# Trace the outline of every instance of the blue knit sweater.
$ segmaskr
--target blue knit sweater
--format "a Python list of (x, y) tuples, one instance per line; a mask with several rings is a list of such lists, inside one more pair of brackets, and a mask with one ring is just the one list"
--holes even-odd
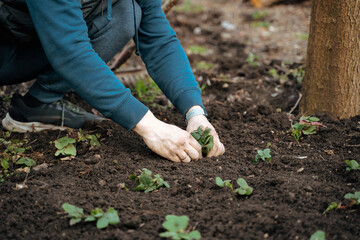
[[(79, 0), (26, 0), (30, 13), (38, 35), (47, 57), (54, 70), (83, 98), (106, 117), (111, 119), (130, 130), (139, 122), (149, 109), (131, 95), (130, 90), (124, 87), (105, 63), (94, 51), (88, 37), (87, 26), (83, 18)], [(201, 99), (201, 92), (197, 85), (187, 57), (161, 9), (161, 0), (136, 0), (142, 10), (142, 18), (138, 34), (138, 49), (150, 75), (183, 116), (192, 106), (197, 105), (203, 106)]]

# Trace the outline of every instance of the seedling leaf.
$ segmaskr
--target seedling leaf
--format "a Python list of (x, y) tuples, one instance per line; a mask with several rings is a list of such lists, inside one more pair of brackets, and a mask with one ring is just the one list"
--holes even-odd
[(159, 174), (155, 174), (155, 178), (152, 178), (152, 172), (149, 170), (143, 167), (142, 172), (139, 176), (134, 175), (130, 175), (130, 179), (132, 180), (136, 179), (137, 186), (134, 189), (134, 191), (143, 191), (146, 193), (154, 190), (159, 188), (163, 186), (170, 188), (170, 186), (167, 182), (163, 180)]
[(216, 177), (216, 185), (220, 187), (224, 187), (225, 186), (224, 182), (220, 177)]
[(191, 134), (199, 143), (202, 147), (202, 154), (205, 156), (212, 150), (213, 146), (213, 137), (214, 136), (210, 135), (211, 129), (209, 128), (205, 128), (207, 129), (203, 130), (203, 126), (199, 126), (198, 129), (192, 132), (191, 133)]
[(189, 232), (186, 230), (188, 225), (189, 220), (190, 219), (186, 216), (166, 215), (166, 220), (162, 225), (167, 231), (168, 232), (160, 233), (160, 237), (164, 237), (169, 238), (181, 240), (182, 239), (186, 240), (201, 239), (201, 235), (200, 232), (196, 231)]
[(348, 166), (346, 169), (346, 171), (356, 170), (360, 170), (360, 166), (358, 162), (354, 160), (345, 160), (345, 161)]
[(355, 204), (358, 205), (360, 204), (360, 191), (356, 192), (354, 194), (350, 193), (347, 193), (344, 197), (345, 199), (349, 199), (355, 201)]
[(320, 230), (316, 231), (311, 237), (310, 240), (325, 240), (325, 232), (324, 232)]
[(21, 158), (15, 163), (19, 164), (23, 164), (29, 167), (35, 166), (37, 165), (35, 161), (32, 159), (28, 157), (23, 157)]

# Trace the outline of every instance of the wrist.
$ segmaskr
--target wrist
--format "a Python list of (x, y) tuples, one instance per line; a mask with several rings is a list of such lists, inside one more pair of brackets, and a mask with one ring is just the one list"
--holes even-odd
[(185, 119), (186, 123), (190, 123), (188, 122), (193, 118), (197, 116), (202, 116), (206, 118), (207, 114), (205, 110), (199, 105), (194, 105), (196, 106), (191, 107), (188, 111), (185, 116)]
[(150, 110), (144, 115), (144, 116), (132, 130), (141, 136), (143, 136), (147, 134), (152, 130), (154, 126), (157, 126), (159, 120), (154, 116)]

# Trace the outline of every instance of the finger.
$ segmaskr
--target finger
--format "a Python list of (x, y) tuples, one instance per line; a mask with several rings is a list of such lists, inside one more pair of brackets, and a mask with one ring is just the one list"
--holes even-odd
[(191, 160), (190, 156), (187, 156), (186, 158), (181, 161), (187, 163), (190, 162), (191, 162)]
[(190, 158), (192, 160), (197, 160), (199, 159), (201, 155), (199, 154), (198, 150), (194, 148), (191, 144), (186, 144), (185, 147), (185, 149), (184, 149), (187, 154)]
[(167, 152), (169, 153), (164, 156), (164, 157), (172, 161), (173, 162), (181, 162), (181, 160), (177, 154), (173, 154), (172, 152)]
[(183, 151), (176, 153), (176, 154), (181, 161), (182, 161), (188, 157), (187, 153), (184, 151)]
[(202, 148), (200, 144), (191, 136), (190, 137), (189, 144), (198, 152), (199, 156), (200, 159), (202, 155), (201, 147)]
[(224, 154), (225, 150), (225, 147), (224, 146), (220, 141), (216, 152), (214, 155), (215, 156), (219, 156), (223, 154)]

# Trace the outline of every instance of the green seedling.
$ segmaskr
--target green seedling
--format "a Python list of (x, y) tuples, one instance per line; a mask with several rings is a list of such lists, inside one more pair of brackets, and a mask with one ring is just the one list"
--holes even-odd
[(311, 240), (325, 240), (325, 232), (324, 232), (320, 230), (317, 231), (313, 234), (312, 235), (310, 239)]
[(351, 201), (352, 205), (360, 205), (360, 190), (359, 192), (355, 192), (354, 194), (350, 193), (348, 193), (343, 197), (346, 199), (352, 200)]
[(201, 239), (201, 235), (199, 231), (196, 230), (189, 232), (188, 227), (189, 218), (186, 216), (166, 215), (166, 221), (161, 225), (168, 231), (161, 233), (160, 232), (160, 237), (166, 238), (170, 238), (174, 240), (197, 240)]
[(100, 134), (91, 135), (89, 134), (84, 134), (82, 129), (79, 129), (78, 136), (78, 142), (82, 141), (84, 142), (88, 142), (88, 140), (91, 147), (96, 146), (100, 147), (101, 144), (100, 143), (98, 139), (100, 138)]
[(69, 221), (70, 226), (80, 222), (83, 219), (87, 222), (97, 221), (96, 225), (98, 229), (106, 228), (109, 225), (114, 225), (120, 222), (117, 211), (113, 208), (109, 208), (107, 212), (104, 212), (101, 208), (97, 208), (91, 211), (91, 215), (85, 215), (83, 211), (83, 209), (67, 203), (64, 203), (62, 206), (66, 213), (68, 213), (68, 217), (70, 218), (70, 223)]
[(323, 213), (324, 214), (328, 212), (329, 211), (336, 209), (341, 209), (345, 210), (353, 206), (354, 205), (360, 205), (360, 191), (356, 192), (354, 194), (350, 193), (345, 194), (344, 198), (350, 200), (350, 201), (348, 204), (344, 205), (341, 203), (332, 202)]
[(324, 214), (332, 210), (337, 209), (341, 207), (341, 203), (331, 202), (331, 203), (323, 213)]
[(234, 194), (243, 195), (251, 195), (253, 191), (253, 188), (249, 186), (245, 180), (246, 179), (240, 178), (237, 181), (239, 188), (234, 189), (231, 180), (223, 180), (219, 177), (216, 177), (216, 185), (220, 187), (227, 187), (231, 189)]
[(196, 45), (193, 45), (189, 46), (187, 50), (188, 50), (189, 54), (198, 54), (203, 55), (207, 53), (208, 51), (208, 49), (202, 46)]
[(249, 53), (249, 54), (246, 60), (248, 64), (255, 67), (259, 66), (259, 61), (258, 63), (259, 57), (257, 54)]
[(96, 225), (98, 229), (102, 229), (107, 227), (109, 225), (114, 225), (120, 222), (119, 217), (117, 211), (113, 208), (110, 207), (107, 212), (104, 212), (102, 209), (98, 208), (95, 209), (91, 211), (91, 216), (87, 216), (85, 219), (85, 222), (88, 222), (97, 221)]
[(211, 129), (209, 128), (205, 128), (207, 129), (203, 130), (203, 126), (199, 126), (198, 129), (192, 132), (191, 133), (191, 134), (199, 143), (202, 147), (202, 154), (205, 156), (212, 150), (213, 146), (213, 136), (211, 135), (210, 134)]
[(346, 171), (356, 170), (360, 170), (360, 166), (358, 162), (354, 160), (345, 160), (345, 161), (348, 166), (347, 168), (346, 166)]
[[(5, 182), (5, 179), (11, 177), (15, 172), (11, 168), (12, 164), (21, 165), (23, 170), (30, 171), (29, 167), (35, 166), (37, 165), (35, 161), (29, 157), (25, 156), (26, 151), (31, 149), (31, 147), (26, 147), (22, 146), (26, 143), (26, 141), (17, 139), (6, 140), (5, 138), (10, 137), (11, 133), (9, 132), (4, 132), (3, 134), (4, 138), (0, 138), (0, 144), (4, 146), (5, 150), (0, 154), (0, 182)], [(23, 171), (17, 168), (16, 172), (18, 173)]]
[(164, 186), (167, 188), (170, 188), (170, 186), (167, 182), (163, 180), (159, 174), (154, 175), (155, 178), (152, 178), (152, 173), (149, 169), (143, 168), (141, 174), (138, 176), (134, 175), (130, 175), (130, 179), (132, 180), (136, 179), (137, 186), (134, 189), (134, 191), (143, 191), (146, 193), (152, 191), (161, 187)]
[(302, 116), (300, 119), (299, 123), (294, 123), (296, 124), (292, 125), (290, 131), (292, 136), (294, 136), (295, 140), (298, 141), (302, 135), (309, 135), (314, 134), (318, 131), (319, 127), (327, 127), (318, 121), (320, 121), (319, 118), (315, 117), (306, 116)]
[(269, 71), (269, 75), (273, 77), (274, 79), (279, 80), (281, 84), (286, 83), (284, 82), (288, 81), (288, 77), (287, 75), (282, 73), (282, 74), (279, 75), (276, 69), (270, 69)]
[(76, 155), (76, 148), (74, 144), (76, 143), (75, 139), (66, 136), (54, 141), (55, 145), (55, 146), (58, 150), (55, 152), (55, 156), (59, 156), (60, 154), (66, 156), (75, 157)]
[(260, 159), (264, 161), (271, 162), (271, 157), (270, 152), (272, 151), (268, 148), (267, 148), (263, 150), (257, 150), (257, 155), (255, 157), (254, 162), (258, 162), (259, 160)]

